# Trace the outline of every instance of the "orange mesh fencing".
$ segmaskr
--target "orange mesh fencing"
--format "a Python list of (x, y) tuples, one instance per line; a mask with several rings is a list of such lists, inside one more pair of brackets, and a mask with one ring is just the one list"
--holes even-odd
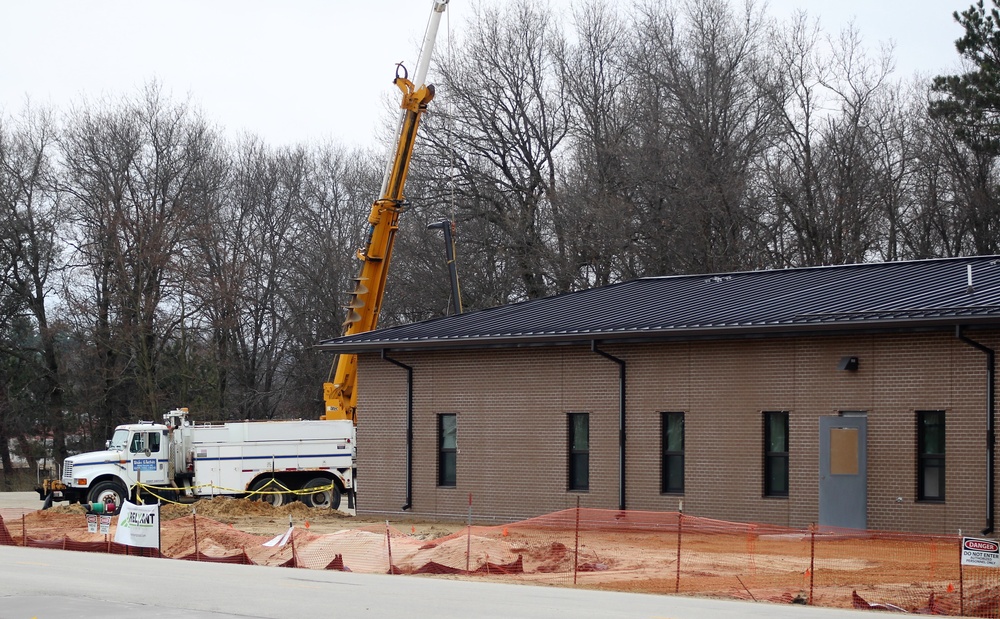
[(467, 526), (450, 535), (430, 540), (407, 534), (389, 524), (368, 524), (323, 535), (296, 527), (283, 545), (264, 546), (273, 537), (250, 534), (206, 517), (193, 515), (162, 522), (160, 551), (124, 547), (111, 541), (114, 535), (87, 534), (78, 515), (38, 512), (5, 522), (0, 516), (0, 544), (99, 552), (124, 553), (189, 560), (394, 574), (457, 574), (465, 577), (652, 593), (689, 594), (760, 601), (1000, 618), (1000, 568), (960, 566), (960, 537), (824, 528), (797, 529), (763, 524), (733, 523), (669, 512), (622, 511), (576, 508), (503, 525)]

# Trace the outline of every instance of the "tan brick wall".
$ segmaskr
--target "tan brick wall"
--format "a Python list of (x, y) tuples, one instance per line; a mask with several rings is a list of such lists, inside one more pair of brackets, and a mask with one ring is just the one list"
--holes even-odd
[[(626, 508), (640, 510), (676, 510), (682, 498), (686, 513), (720, 519), (804, 526), (818, 519), (819, 417), (845, 411), (867, 411), (868, 521), (869, 528), (949, 533), (978, 531), (985, 525), (985, 355), (955, 338), (953, 333), (811, 337), (683, 342), (601, 347), (627, 363), (627, 429)], [(471, 492), (476, 518), (514, 519), (576, 506), (616, 509), (619, 503), (618, 365), (583, 346), (395, 354), (391, 356), (414, 367), (413, 513), (449, 517), (466, 515)], [(372, 355), (362, 355), (359, 366), (359, 511), (397, 513), (405, 502), (406, 372)], [(931, 504), (916, 502), (916, 410), (946, 410), (946, 503)], [(762, 411), (790, 411), (790, 497), (763, 498)], [(660, 494), (660, 414), (663, 410), (685, 412), (685, 495)], [(569, 412), (590, 412), (590, 491), (567, 491), (567, 418)], [(455, 413), (458, 417), (457, 487), (437, 488), (436, 414)], [(849, 355), (861, 359), (858, 372), (838, 371), (838, 360)], [(974, 339), (1000, 349), (999, 334), (971, 332)]]

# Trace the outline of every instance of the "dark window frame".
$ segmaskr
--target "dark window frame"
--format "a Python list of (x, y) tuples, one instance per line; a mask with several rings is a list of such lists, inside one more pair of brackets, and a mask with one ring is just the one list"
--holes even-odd
[[(785, 498), (789, 496), (790, 477), (789, 456), (789, 411), (763, 411), (763, 493), (765, 497)], [(784, 445), (775, 445), (772, 434), (772, 419), (777, 419), (782, 422)], [(775, 484), (776, 476), (780, 474), (783, 481), (783, 487), (779, 484)]]
[[(589, 413), (581, 412), (567, 413), (567, 489), (570, 491), (585, 492), (589, 491), (589, 440), (590, 436), (589, 427)], [(576, 426), (575, 422), (578, 418), (585, 420), (585, 435), (582, 447), (576, 435)]]
[[(917, 454), (917, 500), (923, 502), (944, 502), (946, 498), (946, 410), (920, 410), (916, 412)], [(937, 478), (937, 487), (934, 493), (927, 492), (928, 472), (934, 468)], [(928, 431), (931, 427), (939, 430), (938, 444), (935, 448), (928, 445), (929, 438)], [(932, 415), (940, 420), (936, 423), (925, 423)]]
[[(437, 433), (438, 451), (438, 467), (437, 486), (449, 488), (457, 486), (457, 413), (443, 413), (438, 415)], [(454, 445), (449, 447), (445, 446), (445, 418), (453, 419)]]
[[(685, 431), (684, 427), (685, 413), (678, 411), (665, 411), (660, 413), (661, 421), (661, 481), (660, 490), (661, 494), (684, 494), (684, 449)], [(671, 418), (679, 418), (680, 449), (670, 449), (671, 428), (678, 427), (670, 424)], [(673, 475), (675, 467), (680, 469), (680, 485), (671, 485), (671, 480), (677, 477)]]

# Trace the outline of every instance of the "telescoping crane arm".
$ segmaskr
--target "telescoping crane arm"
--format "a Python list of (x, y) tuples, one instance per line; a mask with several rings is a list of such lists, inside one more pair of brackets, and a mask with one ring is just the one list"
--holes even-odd
[[(373, 203), (368, 220), (369, 225), (365, 245), (357, 251), (357, 256), (362, 262), (362, 267), (349, 300), (343, 335), (362, 333), (376, 328), (383, 297), (399, 216), (403, 209), (404, 197), (403, 191), (421, 116), (434, 95), (434, 86), (424, 84), (441, 18), (450, 0), (434, 0), (432, 10), (414, 80), (410, 81), (403, 66), (398, 64), (394, 83), (402, 93), (399, 131), (394, 151), (385, 172), (379, 198)], [(325, 414), (320, 419), (356, 421), (356, 354), (339, 354), (336, 361), (333, 382), (324, 383)]]

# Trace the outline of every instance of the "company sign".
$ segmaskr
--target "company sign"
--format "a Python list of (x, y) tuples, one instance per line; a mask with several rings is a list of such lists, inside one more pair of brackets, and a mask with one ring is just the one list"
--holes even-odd
[(159, 505), (136, 505), (126, 501), (123, 506), (119, 515), (114, 540), (115, 542), (134, 547), (159, 548), (160, 540)]
[(154, 458), (138, 458), (133, 460), (133, 471), (157, 471), (157, 460)]
[(967, 565), (993, 567), (1000, 567), (1000, 544), (993, 540), (964, 537), (962, 539), (962, 546), (961, 565)]

